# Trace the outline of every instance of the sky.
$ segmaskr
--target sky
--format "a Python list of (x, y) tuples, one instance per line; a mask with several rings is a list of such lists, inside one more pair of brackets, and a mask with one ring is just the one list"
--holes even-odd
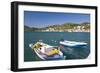
[(65, 13), (51, 12), (43, 12), (29, 11), (24, 11), (24, 25), (31, 27), (41, 28), (53, 25), (55, 25), (59, 24), (60, 25), (66, 23), (77, 23), (90, 22), (90, 14), (85, 14), (81, 13), (83, 14), (79, 13)]

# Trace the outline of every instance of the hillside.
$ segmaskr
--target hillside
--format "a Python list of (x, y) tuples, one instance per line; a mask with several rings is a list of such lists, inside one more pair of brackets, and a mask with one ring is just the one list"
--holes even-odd
[(32, 27), (24, 26), (24, 31), (32, 31), (45, 32), (52, 32), (50, 31), (55, 32), (89, 32), (90, 30), (90, 23), (86, 22), (80, 24), (70, 23), (66, 23), (58, 25), (54, 25), (42, 28), (36, 28)]

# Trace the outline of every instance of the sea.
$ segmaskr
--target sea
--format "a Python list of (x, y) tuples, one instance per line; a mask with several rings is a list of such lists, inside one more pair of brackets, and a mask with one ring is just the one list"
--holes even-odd
[(29, 46), (29, 44), (32, 44), (30, 43), (34, 44), (40, 40), (43, 40), (41, 41), (49, 45), (56, 46), (60, 46), (59, 41), (62, 39), (70, 41), (85, 42), (87, 43), (87, 45), (82, 47), (68, 47), (64, 46), (63, 49), (60, 50), (63, 52), (64, 56), (66, 56), (65, 60), (70, 60), (81, 59), (85, 59), (89, 56), (90, 52), (90, 32), (24, 32), (24, 60), (25, 62), (34, 61), (42, 61), (36, 54)]

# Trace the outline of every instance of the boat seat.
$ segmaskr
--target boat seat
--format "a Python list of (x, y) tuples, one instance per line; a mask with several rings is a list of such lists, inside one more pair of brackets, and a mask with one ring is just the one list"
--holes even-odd
[(59, 54), (59, 50), (58, 49), (54, 49), (46, 53), (47, 56), (50, 56), (55, 54)]

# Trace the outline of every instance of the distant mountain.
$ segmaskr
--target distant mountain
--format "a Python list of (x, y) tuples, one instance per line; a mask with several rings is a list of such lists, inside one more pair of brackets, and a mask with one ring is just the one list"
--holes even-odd
[(32, 31), (30, 32), (35, 31), (42, 32), (49, 31), (47, 32), (52, 31), (59, 31), (57, 32), (61, 31), (59, 32), (68, 31), (66, 32), (73, 31), (71, 32), (77, 31), (78, 33), (78, 31), (82, 32), (86, 31), (90, 31), (90, 23), (86, 22), (80, 24), (70, 23), (66, 23), (58, 25), (54, 25), (42, 28), (40, 28), (30, 27), (25, 25), (24, 27), (24, 31)]
[(24, 31), (35, 31), (39, 29), (37, 28), (31, 27), (24, 25)]
[(24, 29), (25, 31), (30, 30), (30, 27), (29, 27), (25, 25), (24, 24)]
[(80, 24), (86, 24), (86, 25), (91, 23), (88, 22), (84, 22)]

